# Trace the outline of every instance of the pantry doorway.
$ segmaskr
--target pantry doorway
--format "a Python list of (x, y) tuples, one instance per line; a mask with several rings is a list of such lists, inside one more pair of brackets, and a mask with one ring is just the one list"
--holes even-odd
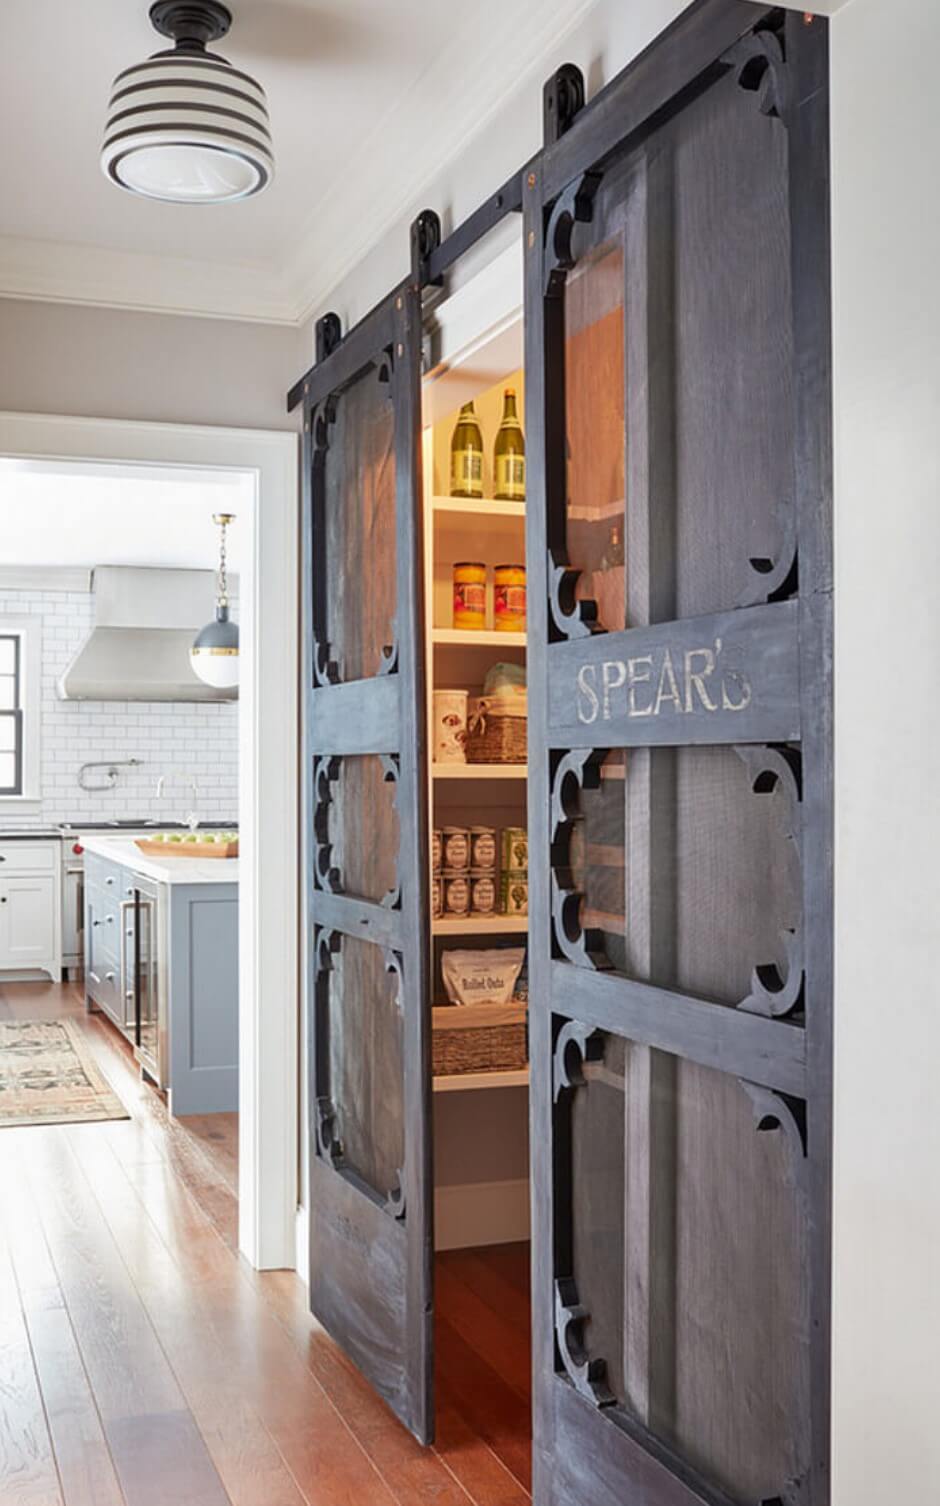
[(296, 683), (297, 661), (297, 440), (289, 433), (6, 413), (0, 415), (0, 456), (11, 459), (223, 471), (245, 479), (253, 493), (252, 526), (247, 530), (245, 578), (252, 584), (240, 601), (241, 643), (239, 742), (239, 791), (241, 850), (239, 950), (239, 1249), (256, 1269), (295, 1268), (297, 1256), (298, 1075), (297, 752)]

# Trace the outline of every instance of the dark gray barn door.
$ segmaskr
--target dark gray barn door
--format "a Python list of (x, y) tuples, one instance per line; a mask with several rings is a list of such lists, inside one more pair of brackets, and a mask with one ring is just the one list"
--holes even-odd
[(530, 972), (534, 1251), (535, 1500), (538, 1506), (823, 1506), (828, 1499), (828, 1380), (830, 996), (830, 589), (826, 22), (735, 0), (700, 0), (534, 163), (526, 185), (527, 448), (529, 459)]
[(423, 1442), (431, 1438), (431, 1206), (429, 1128), (428, 885), (420, 537), (420, 307), (414, 290), (403, 286), (339, 344), (331, 315), (318, 332), (321, 358), (304, 383), (305, 466), (303, 559), (305, 632), (305, 876), (309, 1075), (310, 1307), (403, 1421)]

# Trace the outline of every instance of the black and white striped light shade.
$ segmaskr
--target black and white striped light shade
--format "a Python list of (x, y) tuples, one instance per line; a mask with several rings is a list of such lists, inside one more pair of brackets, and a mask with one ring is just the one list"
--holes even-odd
[(102, 171), (118, 186), (142, 196), (175, 203), (224, 203), (246, 198), (262, 191), (274, 176), (274, 161), (265, 92), (252, 77), (200, 46), (178, 42), (175, 50), (161, 53), (118, 74), (112, 88), (101, 158)]

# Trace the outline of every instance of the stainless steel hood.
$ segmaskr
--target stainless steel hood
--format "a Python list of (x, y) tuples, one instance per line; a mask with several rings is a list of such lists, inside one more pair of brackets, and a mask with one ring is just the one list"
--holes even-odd
[(94, 569), (95, 620), (93, 628), (57, 684), (60, 698), (105, 701), (185, 702), (216, 702), (237, 699), (237, 689), (221, 690), (203, 683), (191, 669), (190, 652), (194, 636), (214, 615), (215, 574), (212, 570), (166, 569), (113, 566), (101, 566)]

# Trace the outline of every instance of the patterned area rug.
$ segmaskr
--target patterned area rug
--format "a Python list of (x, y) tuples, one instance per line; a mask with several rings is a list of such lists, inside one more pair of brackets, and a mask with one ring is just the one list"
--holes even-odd
[(98, 1121), (130, 1118), (129, 1114), (95, 1065), (77, 1027), (71, 1021), (26, 1023), (0, 1022), (0, 1127)]

